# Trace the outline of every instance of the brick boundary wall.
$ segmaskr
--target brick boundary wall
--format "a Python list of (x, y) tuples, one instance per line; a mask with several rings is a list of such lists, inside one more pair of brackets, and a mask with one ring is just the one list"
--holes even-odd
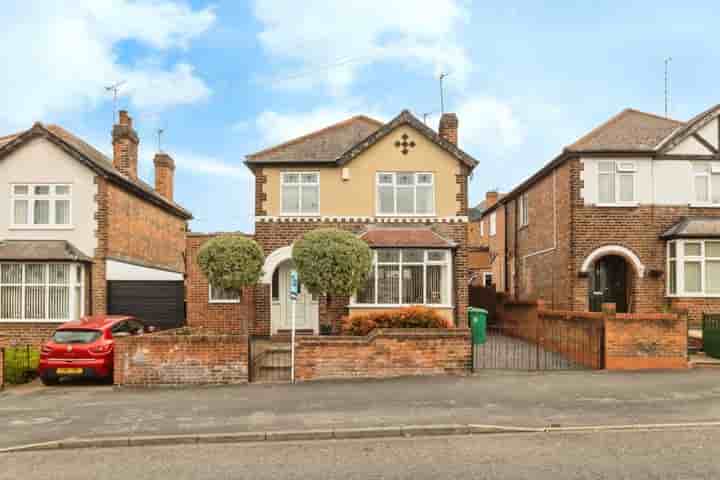
[(472, 354), (469, 329), (376, 329), (365, 337), (345, 336), (323, 336), (299, 337), (296, 341), (295, 375), (297, 381), (361, 378), (387, 378), (405, 376), (464, 374), (470, 372)]
[(52, 336), (55, 331), (63, 322), (51, 323), (34, 323), (30, 322), (4, 323), (0, 322), (0, 344), (3, 337), (7, 337), (6, 343), (9, 345), (28, 345), (39, 348)]
[(244, 335), (237, 335), (196, 332), (185, 329), (155, 334), (124, 338), (117, 340), (114, 355), (114, 384), (121, 386), (165, 386), (188, 385), (241, 384), (248, 383), (248, 337)]
[(688, 368), (687, 337), (687, 314), (620, 314), (616, 313), (614, 304), (603, 304), (603, 313), (605, 320), (605, 365), (608, 370), (683, 369)]

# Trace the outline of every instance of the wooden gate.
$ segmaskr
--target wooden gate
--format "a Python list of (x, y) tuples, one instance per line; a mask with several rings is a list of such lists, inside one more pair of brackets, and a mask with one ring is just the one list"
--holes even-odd
[(715, 358), (720, 358), (720, 314), (703, 314), (703, 349), (706, 355)]

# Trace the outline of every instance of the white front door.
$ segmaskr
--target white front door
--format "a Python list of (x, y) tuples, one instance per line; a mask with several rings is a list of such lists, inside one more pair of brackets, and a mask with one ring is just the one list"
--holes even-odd
[[(272, 309), (273, 316), (272, 321), (273, 333), (277, 333), (278, 330), (290, 330), (292, 326), (292, 302), (289, 297), (290, 281), (290, 275), (293, 265), (291, 261), (286, 261), (279, 266), (279, 292), (278, 305)], [(314, 333), (318, 333), (319, 327), (319, 316), (318, 301), (307, 290), (304, 285), (301, 285), (300, 293), (297, 298), (295, 312), (295, 324), (296, 330), (310, 330)]]

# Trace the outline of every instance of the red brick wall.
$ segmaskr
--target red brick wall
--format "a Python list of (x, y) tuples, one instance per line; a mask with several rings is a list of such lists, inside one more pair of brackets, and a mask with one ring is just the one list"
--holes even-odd
[(248, 288), (243, 291), (240, 303), (209, 303), (209, 285), (197, 262), (197, 256), (202, 245), (216, 235), (206, 235), (190, 234), (187, 238), (186, 292), (187, 300), (187, 324), (191, 327), (201, 327), (220, 332), (239, 334), (247, 334), (250, 326), (254, 324), (255, 312), (255, 288)]
[(248, 338), (244, 335), (223, 335), (196, 333), (180, 334), (170, 331), (158, 334), (120, 339), (116, 344), (114, 356), (114, 381), (115, 385), (140, 386), (202, 384), (239, 384), (248, 382)]
[(683, 315), (667, 314), (615, 314), (614, 309), (605, 307), (605, 359), (606, 369), (611, 370), (677, 369), (687, 368), (687, 321)]
[(30, 345), (39, 347), (52, 336), (55, 330), (61, 323), (43, 323), (20, 322), (16, 323), (0, 323), (0, 344), (13, 345)]
[(420, 375), (461, 374), (468, 372), (471, 364), (471, 347), (469, 330), (463, 329), (439, 330), (421, 330), (389, 329), (374, 331), (366, 337), (298, 337), (296, 345), (296, 380), (301, 381), (346, 378), (383, 378)]
[(183, 272), (185, 267), (184, 263), (186, 221), (147, 201), (111, 183), (106, 184), (107, 193), (108, 223), (107, 255), (113, 257)]
[[(340, 228), (357, 234), (367, 229), (368, 223), (343, 221), (329, 222), (285, 221), (279, 222), (257, 222), (255, 228), (255, 238), (262, 248), (266, 256), (279, 248), (291, 245), (306, 232), (319, 228)], [(455, 289), (455, 320), (458, 325), (466, 325), (466, 312), (468, 304), (468, 278), (467, 223), (438, 223), (426, 222), (440, 234), (458, 244), (453, 260)], [(250, 332), (257, 335), (270, 335), (270, 294), (268, 285), (258, 285), (255, 290), (257, 316), (254, 328)], [(330, 308), (324, 308), (325, 299), (320, 299), (320, 323), (336, 325), (340, 317), (347, 314), (347, 299), (332, 299)], [(407, 225), (416, 227), (422, 224), (412, 222)], [(401, 222), (390, 224), (396, 227)]]

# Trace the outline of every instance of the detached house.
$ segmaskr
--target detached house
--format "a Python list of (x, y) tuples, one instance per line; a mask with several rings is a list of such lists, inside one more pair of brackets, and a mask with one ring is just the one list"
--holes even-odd
[(504, 290), (519, 297), (539, 297), (554, 308), (599, 311), (603, 302), (614, 302), (620, 312), (657, 312), (667, 308), (681, 307), (689, 310), (691, 322), (699, 322), (703, 312), (720, 312), (720, 129), (718, 125), (720, 106), (715, 106), (685, 123), (629, 109), (620, 113), (564, 149), (558, 156), (492, 207), (484, 211), (481, 220), (487, 223), (493, 214), (505, 217)]
[[(351, 298), (332, 298), (329, 303), (302, 288), (297, 307), (297, 329), (309, 333), (338, 331), (340, 317), (351, 313), (383, 310), (418, 304), (431, 306), (456, 324), (465, 322), (467, 303), (467, 198), (468, 176), (478, 162), (458, 147), (458, 120), (454, 114), (443, 114), (437, 133), (407, 111), (385, 124), (363, 116), (357, 116), (301, 137), (247, 156), (246, 163), (255, 176), (255, 239), (265, 251), (266, 259), (259, 287), (242, 294), (244, 305), (253, 305), (255, 309), (242, 309), (240, 296), (212, 288), (196, 270), (194, 253), (207, 237), (192, 236), (188, 267), (191, 285), (188, 322), (200, 324), (209, 317), (213, 325), (233, 325), (259, 337), (281, 334), (290, 330), (289, 275), (292, 268), (292, 244), (304, 234), (314, 229), (332, 227), (349, 230), (364, 239), (374, 251), (374, 266), (366, 287)], [(228, 318), (237, 318), (235, 325)]]
[(121, 111), (112, 132), (113, 154), (112, 160), (62, 127), (37, 123), (24, 132), (0, 138), (0, 196), (3, 206), (0, 210), (0, 336), (19, 343), (40, 343), (61, 323), (91, 314), (112, 313), (136, 314), (162, 327), (183, 322), (183, 290), (185, 235), (191, 214), (173, 201), (174, 161), (168, 154), (158, 153), (155, 157), (155, 189), (138, 177), (138, 137), (126, 112)]

